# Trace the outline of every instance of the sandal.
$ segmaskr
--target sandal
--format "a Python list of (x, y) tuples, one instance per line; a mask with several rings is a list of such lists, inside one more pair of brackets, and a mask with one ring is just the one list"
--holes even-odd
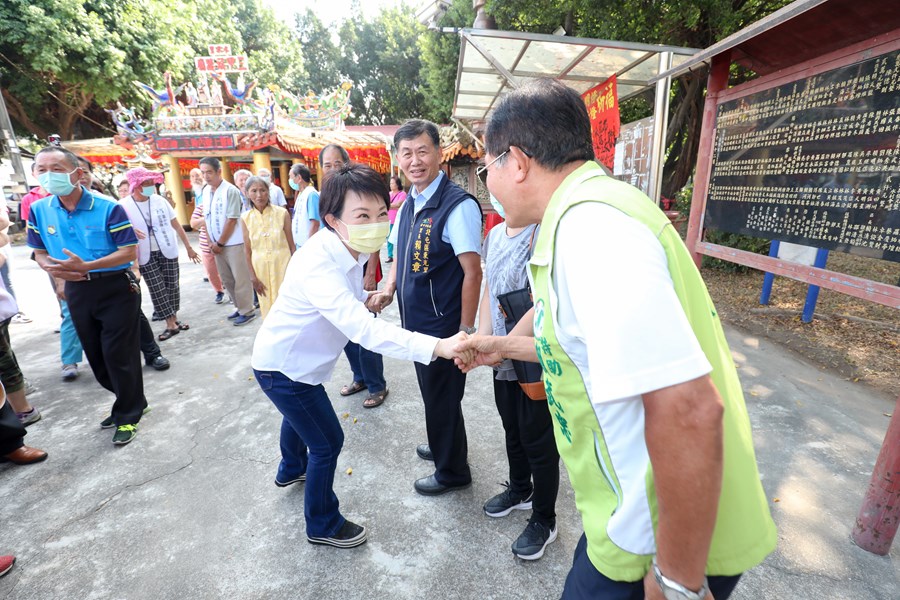
[(381, 391), (371, 394), (363, 401), (363, 408), (373, 408), (379, 406), (383, 404), (389, 392), (388, 388)]
[(190, 328), (189, 324), (184, 323), (180, 321), (176, 321), (176, 326), (177, 324), (178, 329), (182, 331), (189, 330)]
[(365, 383), (353, 381), (350, 385), (346, 385), (341, 388), (340, 393), (341, 396), (348, 396), (353, 395), (361, 391), (367, 387), (363, 384)]
[(173, 329), (167, 329), (157, 337), (159, 341), (165, 341), (171, 338), (171, 337), (180, 333), (180, 329), (177, 328)]

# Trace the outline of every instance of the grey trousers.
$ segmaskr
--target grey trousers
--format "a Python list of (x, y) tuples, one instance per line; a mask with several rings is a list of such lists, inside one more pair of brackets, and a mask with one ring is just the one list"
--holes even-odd
[(222, 252), (215, 255), (216, 265), (224, 286), (233, 300), (236, 309), (242, 315), (247, 315), (252, 313), (254, 309), (253, 300), (253, 290), (243, 244), (222, 247)]

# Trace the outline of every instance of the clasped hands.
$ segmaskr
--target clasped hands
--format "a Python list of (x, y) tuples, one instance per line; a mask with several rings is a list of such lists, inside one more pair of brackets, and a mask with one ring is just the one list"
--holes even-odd
[(90, 267), (78, 256), (67, 249), (61, 251), (71, 258), (63, 260), (56, 259), (50, 256), (46, 257), (47, 264), (43, 268), (55, 278), (70, 281), (81, 281), (86, 278), (86, 274)]
[(466, 373), (480, 366), (497, 366), (503, 359), (499, 352), (495, 350), (496, 340), (503, 339), (492, 336), (469, 335), (464, 332), (460, 332), (453, 336), (440, 340), (435, 348), (435, 355), (444, 358), (453, 360), (460, 370)]

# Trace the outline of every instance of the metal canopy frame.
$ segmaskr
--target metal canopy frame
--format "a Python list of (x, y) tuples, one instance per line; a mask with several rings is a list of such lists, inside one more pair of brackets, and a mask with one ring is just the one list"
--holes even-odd
[(650, 186), (651, 198), (658, 203), (664, 155), (664, 134), (667, 127), (668, 105), (671, 78), (657, 78), (661, 73), (688, 61), (697, 53), (697, 49), (585, 38), (517, 32), (467, 28), (456, 30), (462, 41), (461, 45), (453, 110), (453, 119), (476, 121), (484, 121), (502, 96), (511, 89), (516, 89), (530, 80), (547, 77), (555, 79), (582, 93), (616, 75), (619, 102), (655, 88), (654, 114), (661, 117), (654, 120), (654, 145), (652, 153)]
[[(616, 75), (618, 80), (620, 101), (641, 93), (654, 86), (650, 80), (660, 73), (655, 57), (661, 53), (672, 53), (672, 66), (678, 66), (688, 60), (700, 50), (687, 48), (564, 36), (468, 28), (457, 30), (462, 39), (453, 110), (453, 116), (461, 119), (484, 120), (500, 96), (509, 88), (515, 88), (530, 79), (545, 77), (557, 79), (582, 93)], [(496, 85), (483, 85), (493, 79)], [(482, 98), (490, 102), (471, 100)]]

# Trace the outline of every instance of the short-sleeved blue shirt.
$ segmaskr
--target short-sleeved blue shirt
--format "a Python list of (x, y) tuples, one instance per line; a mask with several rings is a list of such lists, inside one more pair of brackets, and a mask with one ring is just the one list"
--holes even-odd
[(307, 199), (307, 204), (308, 220), (318, 220), (321, 227), (324, 227), (324, 223), (321, 218), (319, 210), (320, 197), (319, 192), (313, 189)]
[[(99, 195), (94, 195), (82, 187), (82, 195), (74, 211), (70, 212), (62, 206), (57, 195), (43, 198), (32, 205), (27, 226), (27, 245), (34, 249), (45, 250), (52, 258), (63, 260), (70, 258), (63, 252), (64, 247), (85, 261), (96, 260), (107, 256), (120, 248), (137, 245), (138, 240), (125, 211), (117, 202)], [(132, 264), (129, 263), (108, 268), (91, 270), (93, 272), (122, 270)]]
[[(451, 212), (442, 234), (442, 240), (451, 245), (456, 255), (470, 252), (481, 253), (482, 245), (482, 214), (476, 200), (460, 202)], [(444, 175), (443, 171), (439, 171), (437, 177), (422, 192), (418, 192), (414, 186), (410, 188), (409, 197), (413, 197), (414, 205), (414, 214), (418, 213), (432, 197), (439, 187)], [(396, 245), (399, 235), (399, 227), (393, 227), (388, 240), (392, 244)]]

